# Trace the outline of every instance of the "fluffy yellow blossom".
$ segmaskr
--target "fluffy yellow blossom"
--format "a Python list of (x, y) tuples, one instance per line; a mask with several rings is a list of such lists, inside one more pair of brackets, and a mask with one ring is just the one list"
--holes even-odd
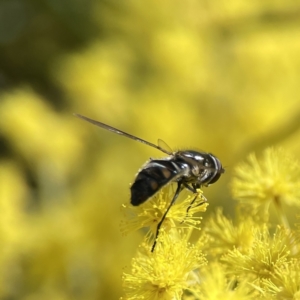
[(272, 296), (276, 296), (276, 299), (295, 299), (300, 300), (300, 261), (296, 259), (292, 259), (291, 261), (287, 263), (276, 268), (273, 277), (269, 279), (262, 279), (260, 283), (261, 287), (265, 294)]
[[(124, 233), (146, 227), (150, 228), (148, 236), (151, 237), (155, 236), (157, 226), (169, 206), (174, 194), (174, 190), (172, 185), (168, 185), (162, 189), (153, 197), (141, 205), (137, 206), (128, 205), (123, 205), (127, 219), (122, 222), (122, 229)], [(176, 221), (182, 227), (190, 227), (197, 228), (201, 221), (201, 217), (194, 214), (201, 212), (205, 212), (208, 205), (200, 189), (197, 194), (192, 194), (187, 196), (185, 191), (181, 192), (175, 203), (170, 209), (161, 227), (167, 230), (173, 228)], [(196, 196), (197, 198), (187, 213), (187, 210)]]
[(225, 268), (219, 263), (212, 263), (203, 267), (199, 273), (199, 279), (200, 284), (192, 291), (196, 297), (195, 299), (216, 300), (245, 300), (256, 299), (258, 292), (252, 287), (248, 283), (247, 277), (242, 278), (238, 278), (234, 276), (228, 276)]
[(233, 196), (238, 200), (255, 203), (258, 205), (272, 202), (277, 203), (282, 201), (289, 205), (295, 205), (300, 207), (300, 166), (296, 159), (292, 158), (281, 148), (267, 148), (264, 152), (260, 160), (254, 154), (250, 154), (248, 158), (248, 162), (240, 164), (236, 169), (236, 176), (232, 183)]
[(216, 213), (205, 223), (205, 227), (203, 228), (204, 236), (207, 242), (203, 244), (203, 250), (207, 251), (211, 254), (223, 254), (229, 250), (231, 250), (235, 247), (237, 249), (242, 252), (246, 252), (251, 246), (253, 242), (253, 228), (257, 226), (251, 218), (244, 217), (235, 225), (231, 219), (226, 218), (223, 214), (221, 209), (218, 209)]
[(269, 213), (269, 207), (272, 203), (277, 211), (282, 224), (289, 229), (289, 224), (284, 212), (282, 205), (292, 205), (300, 207), (300, 166), (298, 162), (295, 158), (291, 157), (281, 148), (268, 148), (263, 153), (262, 157), (259, 160), (254, 154), (250, 154), (247, 162), (240, 164), (236, 169), (236, 175), (232, 182), (232, 189), (234, 198), (252, 206), (252, 214), (261, 215), (262, 219), (267, 220)]
[(184, 291), (188, 289), (194, 283), (194, 270), (207, 263), (201, 251), (196, 247), (188, 242), (188, 234), (180, 234), (179, 231), (176, 239), (174, 235), (167, 234), (164, 230), (161, 230), (156, 247), (154, 252), (150, 252), (150, 247), (146, 243), (141, 246), (136, 256), (132, 261), (132, 272), (123, 274), (123, 283), (125, 295), (124, 299), (131, 300), (135, 299), (154, 300), (180, 300)]
[(293, 248), (290, 243), (290, 236), (286, 231), (281, 228), (277, 228), (275, 233), (272, 236), (266, 226), (261, 229), (253, 229), (253, 240), (252, 247), (248, 249), (248, 253), (243, 253), (237, 249), (231, 250), (221, 258), (228, 266), (228, 270), (233, 274), (243, 276), (246, 274), (252, 274), (255, 279), (268, 278), (272, 277), (275, 270), (287, 262), (288, 259)]

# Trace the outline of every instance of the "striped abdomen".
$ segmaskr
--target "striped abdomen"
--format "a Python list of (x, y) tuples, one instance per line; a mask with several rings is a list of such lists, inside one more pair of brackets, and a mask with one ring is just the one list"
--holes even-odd
[(151, 160), (143, 167), (137, 175), (134, 182), (131, 187), (131, 204), (135, 206), (139, 205), (145, 201), (152, 196), (168, 183), (175, 180), (180, 177), (182, 177), (188, 167), (185, 164), (176, 162), (169, 160)]

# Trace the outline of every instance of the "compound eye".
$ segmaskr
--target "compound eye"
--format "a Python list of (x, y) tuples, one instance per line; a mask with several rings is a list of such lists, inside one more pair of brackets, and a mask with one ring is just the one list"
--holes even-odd
[(217, 173), (209, 182), (209, 184), (215, 183), (220, 177), (221, 175), (221, 173)]

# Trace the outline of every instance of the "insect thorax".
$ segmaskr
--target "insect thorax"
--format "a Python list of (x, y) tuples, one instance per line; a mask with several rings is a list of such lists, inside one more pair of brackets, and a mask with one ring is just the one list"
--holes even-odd
[(179, 162), (180, 161), (184, 161), (187, 165), (189, 169), (189, 173), (186, 177), (185, 181), (191, 183), (195, 183), (199, 185), (207, 185), (212, 183), (218, 180), (220, 175), (223, 171), (222, 166), (218, 158), (213, 155), (209, 153), (191, 150), (186, 150), (184, 151), (178, 151), (175, 155), (175, 160)]

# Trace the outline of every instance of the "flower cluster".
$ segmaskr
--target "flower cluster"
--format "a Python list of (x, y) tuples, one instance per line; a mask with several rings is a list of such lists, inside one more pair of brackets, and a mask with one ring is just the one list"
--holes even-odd
[[(224, 216), (222, 209), (218, 209), (212, 216), (205, 221), (200, 233), (195, 239), (194, 229), (199, 229), (201, 217), (197, 213), (206, 211), (207, 203), (200, 189), (196, 195), (183, 196), (171, 208), (159, 232), (155, 249), (151, 252), (152, 244), (155, 238), (156, 228), (168, 206), (172, 197), (172, 187), (168, 186), (141, 207), (126, 207), (126, 211), (130, 218), (122, 225), (125, 232), (146, 227), (150, 228), (132, 263), (131, 270), (123, 274), (124, 299), (131, 300), (135, 299), (154, 300), (163, 299), (167, 300), (226, 299), (236, 300), (267, 299), (300, 299), (300, 230), (289, 225), (284, 207), (295, 206), (297, 209), (300, 205), (300, 165), (282, 149), (268, 148), (258, 160), (254, 154), (249, 155), (248, 161), (239, 165), (236, 169), (236, 175), (232, 182), (233, 195), (239, 202), (235, 219)], [(279, 218), (274, 223), (270, 211), (271, 205), (276, 208)], [(255, 215), (260, 209), (264, 211), (263, 217)], [(187, 211), (191, 201), (197, 197), (191, 209)]]
[(264, 212), (262, 213), (269, 214), (269, 206), (272, 204), (278, 212), (280, 217), (287, 227), (288, 225), (283, 214), (283, 205), (300, 207), (300, 170), (298, 161), (290, 156), (282, 148), (268, 148), (263, 153), (262, 157), (258, 159), (255, 154), (250, 154), (247, 162), (240, 164), (236, 169), (236, 175), (232, 182), (232, 187), (233, 197), (238, 200), (249, 205), (255, 213)]
[(132, 262), (132, 272), (129, 274), (126, 273), (123, 275), (124, 289), (128, 300), (135, 299), (150, 299), (157, 300), (162, 299), (166, 300), (181, 299), (183, 292), (194, 285), (195, 277), (193, 272), (206, 263), (206, 261), (200, 249), (188, 242), (188, 235), (180, 233), (180, 231), (175, 232), (178, 234), (175, 239), (174, 234), (170, 235), (161, 229), (157, 246), (154, 252), (150, 252), (147, 244), (142, 244), (136, 256)]
[[(145, 202), (143, 205), (139, 206), (123, 205), (124, 211), (126, 218), (121, 226), (123, 233), (125, 233), (143, 228), (149, 228), (147, 235), (152, 240), (156, 234), (156, 230), (157, 226), (168, 207), (174, 194), (173, 185), (168, 185), (158, 193), (151, 199)], [(187, 195), (186, 198), (184, 192), (181, 193), (175, 203), (170, 209), (162, 225), (165, 230), (169, 230), (179, 225), (182, 228), (190, 228), (188, 227), (198, 228), (202, 218), (198, 215), (194, 215), (200, 212), (205, 212), (208, 205), (203, 195), (201, 190), (198, 190), (197, 194), (193, 195)], [(195, 199), (193, 206), (189, 207), (191, 202)]]

